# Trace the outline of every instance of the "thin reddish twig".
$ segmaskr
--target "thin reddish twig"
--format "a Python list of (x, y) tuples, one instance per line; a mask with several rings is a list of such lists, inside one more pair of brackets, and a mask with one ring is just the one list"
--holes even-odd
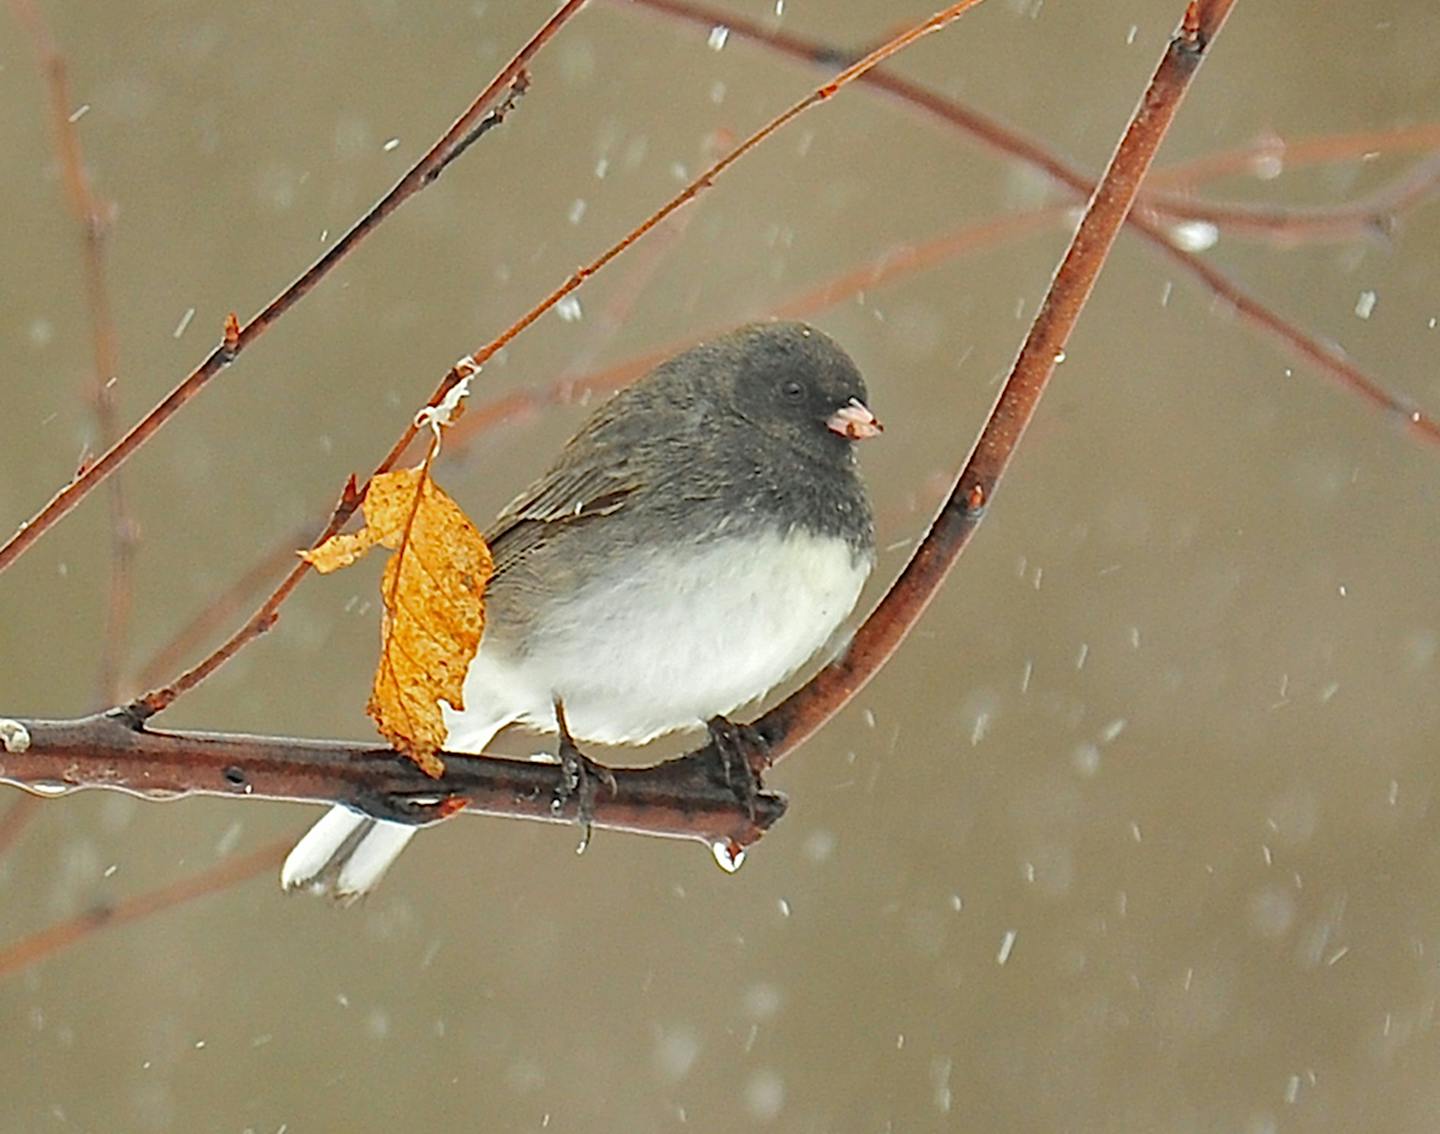
[(309, 528), (294, 533), (253, 564), (169, 638), (138, 670), (136, 680), (142, 688), (152, 688), (161, 683), (183, 663), (186, 657), (201, 646), (238, 614), (242, 607), (265, 583), (294, 565), (296, 549), (309, 537)]
[(586, 0), (566, 0), (433, 146), (407, 172), (339, 241), (243, 326), (228, 328), (221, 342), (202, 363), (99, 458), (58, 491), (52, 499), (0, 547), (1, 573), (163, 426), (180, 409), (310, 291), (373, 230), (413, 196), (435, 181), (446, 167), (487, 131), (502, 122), (528, 84), (527, 63), (583, 5)]
[(758, 719), (753, 727), (767, 741), (770, 764), (790, 754), (846, 704), (892, 656), (933, 598), (989, 508), (996, 489), (1030, 421), (1154, 157), (1193, 78), (1233, 5), (1233, 0), (1198, 0), (1189, 6), (1095, 192), (988, 419), (945, 504), (896, 581), (857, 632), (844, 655), (827, 665), (805, 686)]
[(0, 819), (0, 858), (16, 844), (24, 830), (35, 816), (42, 800), (32, 795), (22, 794), (13, 801)]
[(1200, 183), (1236, 174), (1254, 173), (1263, 168), (1290, 168), (1307, 164), (1330, 163), (1415, 150), (1430, 151), (1440, 149), (1440, 123), (1424, 123), (1402, 127), (1329, 135), (1292, 141), (1279, 137), (1262, 138), (1248, 146), (1202, 156), (1155, 170), (1150, 179), (1151, 187), (1184, 190)]
[(246, 855), (225, 860), (210, 868), (158, 889), (141, 894), (113, 905), (98, 905), (70, 919), (56, 923), (0, 949), (0, 979), (28, 967), (101, 930), (120, 926), (217, 892), (280, 866), (292, 840), (288, 838), (268, 844)]
[(1440, 423), (1404, 398), (1392, 393), (1352, 362), (1339, 347), (1321, 341), (1304, 331), (1243, 290), (1203, 260), (1159, 239), (1161, 234), (1147, 231), (1148, 221), (1139, 221), (1140, 230), (1156, 238), (1156, 246), (1180, 266), (1191, 272), (1247, 321), (1281, 339), (1298, 355), (1332, 378), (1341, 389), (1358, 396), (1386, 414), (1408, 432), (1429, 443), (1440, 443)]
[[(1357, 368), (1342, 352), (1301, 330), (1198, 257), (1176, 246), (1169, 228), (1138, 208), (1129, 215), (1128, 225), (1230, 303), (1238, 313), (1262, 331), (1280, 337), (1290, 348), (1347, 388), (1407, 424), (1409, 433), (1432, 443), (1440, 441), (1440, 424)], [(862, 84), (873, 87), (963, 133), (995, 152), (1025, 162), (1077, 195), (1088, 196), (1095, 188), (1091, 179), (1034, 141), (971, 108), (885, 70), (876, 69), (859, 78)], [(702, 27), (725, 24), (732, 35), (751, 40), (778, 52), (813, 65), (833, 66), (844, 54), (831, 44), (772, 28), (686, 0), (632, 0), (636, 4)]]
[[(84, 163), (69, 85), (67, 66), (34, 0), (9, 0), (13, 15), (29, 35), (39, 68), (48, 81), (53, 136), (68, 202), (82, 232), (85, 288), (90, 317), (93, 363), (90, 398), (96, 418), (96, 440), (100, 450), (110, 449), (119, 433), (118, 411), (113, 386), (119, 371), (116, 330), (106, 281), (106, 244), (114, 209), (96, 194)], [(133, 573), (138, 530), (121, 477), (114, 476), (108, 484), (111, 559), (106, 619), (97, 677), (98, 696), (103, 704), (113, 704), (119, 695), (133, 607)]]
[[(1354, 201), (1340, 204), (1305, 208), (1276, 208), (1252, 207), (1250, 214), (1243, 222), (1229, 215), (1229, 207), (1193, 201), (1188, 205), (1189, 219), (1214, 224), (1228, 233), (1263, 232), (1278, 242), (1289, 244), (1320, 239), (1343, 240), (1367, 230), (1385, 232), (1398, 213), (1433, 195), (1440, 186), (1440, 159), (1432, 155), (1392, 183)], [(1147, 217), (1153, 224), (1158, 216), (1152, 212)]]
[(720, 176), (742, 158), (806, 111), (825, 101), (913, 43), (951, 23), (981, 0), (959, 0), (925, 20), (896, 35), (855, 62), (790, 106), (724, 154), (627, 234), (588, 263), (576, 269), (569, 277), (498, 336), (468, 356), (478, 368), (486, 362), (591, 277), (672, 215), (713, 185)]

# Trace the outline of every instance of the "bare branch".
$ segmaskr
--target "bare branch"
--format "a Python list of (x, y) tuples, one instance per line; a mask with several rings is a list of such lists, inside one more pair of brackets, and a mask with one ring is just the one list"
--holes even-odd
[[(96, 419), (98, 448), (110, 449), (119, 433), (114, 385), (119, 371), (117, 338), (106, 280), (106, 241), (113, 219), (113, 206), (96, 195), (84, 163), (72, 104), (67, 65), (33, 0), (10, 0), (13, 15), (29, 34), (40, 70), (48, 80), (53, 135), (69, 205), (80, 227), (83, 243), (85, 288), (90, 317), (94, 365), (90, 396)], [(111, 539), (110, 577), (106, 621), (97, 676), (97, 689), (101, 704), (113, 704), (120, 694), (123, 664), (127, 653), (133, 598), (133, 573), (138, 531), (121, 478), (115, 475), (108, 486)]]
[(222, 341), (202, 363), (93, 464), (81, 472), (0, 547), (0, 573), (161, 428), (182, 407), (309, 292), (372, 231), (414, 195), (432, 183), (448, 165), (484, 133), (502, 120), (528, 85), (527, 63), (583, 5), (585, 0), (566, 0), (433, 146), (411, 168), (342, 238), (246, 324), (232, 326), (229, 320)]
[[(1283, 340), (1292, 350), (1340, 383), (1404, 424), (1410, 433), (1432, 443), (1440, 441), (1440, 424), (1405, 399), (1386, 390), (1378, 381), (1361, 371), (1342, 351), (1304, 332), (1195, 255), (1176, 246), (1168, 225), (1159, 223), (1150, 211), (1136, 208), (1127, 219), (1130, 226), (1169, 257), (1229, 301), (1236, 311), (1258, 328)], [(1089, 177), (1039, 144), (970, 107), (886, 71), (876, 69), (859, 80), (956, 129), (994, 151), (1032, 166), (1075, 194), (1088, 198), (1095, 186)], [(690, 0), (632, 0), (636, 4), (705, 28), (723, 22), (733, 35), (749, 39), (788, 56), (815, 65), (832, 66), (845, 54), (831, 45), (715, 11)], [(1429, 135), (1419, 134), (1401, 140), (1406, 144), (1421, 144)], [(1323, 211), (1312, 219), (1323, 224), (1332, 223)], [(1433, 176), (1426, 183), (1425, 193), (1434, 190)], [(1364, 223), (1373, 227), (1372, 213), (1365, 215)], [(1285, 236), (1290, 240), (1298, 235), (1292, 227)]]
[(933, 598), (983, 518), (1044, 391), (1157, 150), (1213, 38), (1222, 25), (1233, 0), (1190, 4), (1093, 196), (974, 449), (927, 534), (883, 599), (857, 632), (845, 654), (822, 669), (809, 683), (757, 720), (753, 726), (767, 744), (769, 764), (793, 751), (841, 709), (888, 661)]
[[(73, 720), (18, 720), (7, 736), (24, 736), (24, 742), (0, 745), (0, 781), (46, 794), (68, 788), (109, 788), (157, 800), (202, 795), (310, 802), (344, 803), (373, 814), (413, 823), (438, 821), (460, 811), (561, 823), (576, 822), (576, 798), (555, 809), (563, 771), (554, 763), (445, 753), (445, 775), (435, 779), (389, 748), (338, 741), (150, 731), (122, 710)], [(594, 827), (743, 847), (757, 840), (786, 810), (783, 796), (763, 792), (752, 817), (733, 791), (711, 773), (720, 763), (704, 751), (647, 767), (615, 768), (616, 790), (602, 790), (594, 801)]]
[(1228, 150), (1184, 161), (1153, 172), (1149, 180), (1151, 187), (1182, 190), (1202, 182), (1242, 173), (1252, 173), (1279, 163), (1285, 168), (1306, 164), (1329, 163), (1414, 150), (1429, 152), (1440, 148), (1440, 123), (1423, 123), (1408, 126), (1329, 135), (1293, 141), (1272, 135), (1237, 150)]
[(74, 917), (47, 927), (0, 949), (0, 979), (29, 966), (103, 929), (122, 925), (219, 891), (262, 872), (278, 868), (288, 848), (289, 838), (273, 842), (246, 855), (224, 860), (215, 866), (158, 889), (146, 892), (114, 905), (98, 905)]

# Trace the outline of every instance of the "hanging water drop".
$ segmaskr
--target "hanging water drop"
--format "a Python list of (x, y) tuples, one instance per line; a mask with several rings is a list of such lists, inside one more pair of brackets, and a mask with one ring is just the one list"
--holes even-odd
[(711, 848), (713, 856), (722, 870), (729, 874), (734, 874), (740, 869), (746, 857), (746, 849), (733, 839), (723, 839), (712, 844)]

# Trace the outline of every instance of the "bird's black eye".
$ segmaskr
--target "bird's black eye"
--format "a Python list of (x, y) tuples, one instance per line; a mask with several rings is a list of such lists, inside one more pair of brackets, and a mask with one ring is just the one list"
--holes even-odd
[(782, 388), (783, 396), (788, 400), (793, 401), (797, 401), (803, 396), (803, 388), (801, 383), (792, 380), (785, 383)]

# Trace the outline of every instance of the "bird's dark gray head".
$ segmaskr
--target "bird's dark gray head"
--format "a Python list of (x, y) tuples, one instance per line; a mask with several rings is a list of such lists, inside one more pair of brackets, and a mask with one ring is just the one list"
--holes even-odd
[(879, 434), (881, 426), (865, 404), (866, 386), (855, 364), (833, 339), (799, 322), (752, 324), (698, 344), (670, 359), (598, 408), (569, 444), (549, 478), (561, 485), (593, 482), (589, 469), (600, 459), (612, 462), (615, 481), (633, 491), (624, 513), (639, 516), (646, 508), (692, 532), (736, 532), (746, 524), (784, 531), (800, 530), (843, 538), (861, 558), (871, 555), (873, 532), (868, 502), (856, 467), (854, 442)]
[(749, 324), (709, 345), (718, 355), (731, 410), (765, 433), (777, 435), (799, 450), (848, 458), (851, 443), (877, 434), (881, 427), (866, 405), (866, 385), (855, 363), (833, 339), (806, 324), (791, 322)]

